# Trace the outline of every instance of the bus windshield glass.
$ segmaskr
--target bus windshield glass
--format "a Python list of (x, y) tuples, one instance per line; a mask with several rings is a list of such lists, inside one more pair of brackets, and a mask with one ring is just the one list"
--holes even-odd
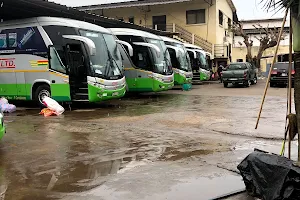
[(102, 33), (83, 30), (79, 30), (81, 35), (90, 39), (95, 43), (96, 49), (96, 55), (90, 56), (90, 63), (95, 75), (99, 77), (107, 78), (111, 77), (120, 76), (122, 75), (122, 62), (120, 52), (115, 41), (113, 36), (109, 34), (102, 34)]
[(188, 53), (183, 44), (173, 43), (172, 45), (184, 51), (182, 52), (183, 51), (179, 51), (179, 55), (178, 58), (177, 58), (180, 64), (180, 69), (186, 71), (192, 71), (191, 65)]
[(201, 68), (206, 69), (208, 69), (208, 62), (207, 62), (205, 54), (202, 53), (197, 51), (197, 56), (201, 64)]
[(166, 75), (170, 75), (173, 73), (172, 68), (171, 59), (169, 53), (165, 44), (162, 40), (151, 39), (147, 39), (147, 43), (148, 42), (157, 46), (160, 50), (160, 55), (158, 58), (156, 50), (152, 48), (150, 48), (152, 52), (154, 59), (155, 70), (154, 71), (160, 74)]

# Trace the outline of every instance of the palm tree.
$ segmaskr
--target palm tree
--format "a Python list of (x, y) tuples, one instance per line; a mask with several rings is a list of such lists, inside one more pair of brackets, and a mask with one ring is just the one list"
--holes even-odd
[(291, 13), (291, 17), (293, 30), (293, 39), (294, 61), (295, 77), (294, 82), (295, 80), (294, 89), (294, 99), (297, 117), (298, 131), (299, 134), (300, 132), (300, 0), (263, 0), (261, 1), (265, 1), (265, 7), (269, 10), (273, 9), (274, 10), (278, 11), (278, 10), (286, 8), (286, 9), (290, 9)]

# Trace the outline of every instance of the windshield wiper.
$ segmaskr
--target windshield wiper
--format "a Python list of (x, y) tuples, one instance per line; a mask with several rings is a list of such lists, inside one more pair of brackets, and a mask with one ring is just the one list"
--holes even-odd
[(168, 50), (167, 48), (164, 52), (164, 58), (167, 62), (166, 61), (166, 66), (164, 66), (164, 70), (166, 74), (169, 72), (168, 65), (172, 65), (170, 60), (168, 59), (166, 55)]
[(108, 72), (107, 71), (110, 66), (111, 60), (108, 58), (105, 65), (104, 76), (107, 77), (108, 77)]
[(117, 62), (113, 56), (112, 56), (110, 51), (107, 49), (109, 59), (107, 60), (111, 62), (109, 62), (111, 65), (112, 67), (114, 64), (115, 62), (115, 64), (121, 73), (122, 75), (122, 70), (119, 66)]

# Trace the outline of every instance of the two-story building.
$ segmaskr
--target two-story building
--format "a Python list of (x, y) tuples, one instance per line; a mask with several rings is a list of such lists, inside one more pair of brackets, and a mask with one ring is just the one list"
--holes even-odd
[(233, 0), (138, 0), (136, 1), (131, 1), (115, 3), (94, 5), (79, 7), (78, 9), (97, 14), (102, 16), (119, 19), (120, 20), (155, 29), (178, 33), (177, 39), (200, 46), (205, 50), (213, 55), (216, 63), (221, 62), (226, 62), (231, 61), (231, 56), (233, 40), (233, 34), (228, 31), (233, 21), (237, 21), (236, 9), (232, 1)]
[[(254, 28), (260, 26), (264, 28), (274, 29), (275, 28), (279, 30), (282, 26), (283, 18), (276, 18), (274, 19), (268, 19), (246, 20), (240, 22), (243, 24), (243, 29), (245, 33), (249, 36), (249, 39), (253, 41), (252, 56), (256, 56), (258, 52), (260, 45), (259, 37), (266, 35), (260, 29)], [(232, 62), (241, 61), (246, 61), (247, 49), (244, 43), (244, 39), (240, 36), (234, 36), (234, 39), (232, 53)], [(284, 40), (281, 41), (279, 46), (278, 53), (277, 61), (288, 61), (289, 45), (289, 21), (287, 21), (284, 28)], [(261, 71), (264, 72), (268, 71), (267, 65), (272, 62), (276, 47), (273, 47), (268, 49), (263, 53), (263, 57), (261, 61)]]

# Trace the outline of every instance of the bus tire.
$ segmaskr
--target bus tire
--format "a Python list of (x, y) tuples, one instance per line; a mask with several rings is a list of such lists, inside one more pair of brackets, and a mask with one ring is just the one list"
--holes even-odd
[(38, 106), (44, 107), (45, 107), (45, 106), (42, 101), (42, 100), (45, 96), (50, 97), (51, 97), (50, 86), (46, 84), (45, 84), (38, 86), (34, 93), (34, 100), (40, 105)]

